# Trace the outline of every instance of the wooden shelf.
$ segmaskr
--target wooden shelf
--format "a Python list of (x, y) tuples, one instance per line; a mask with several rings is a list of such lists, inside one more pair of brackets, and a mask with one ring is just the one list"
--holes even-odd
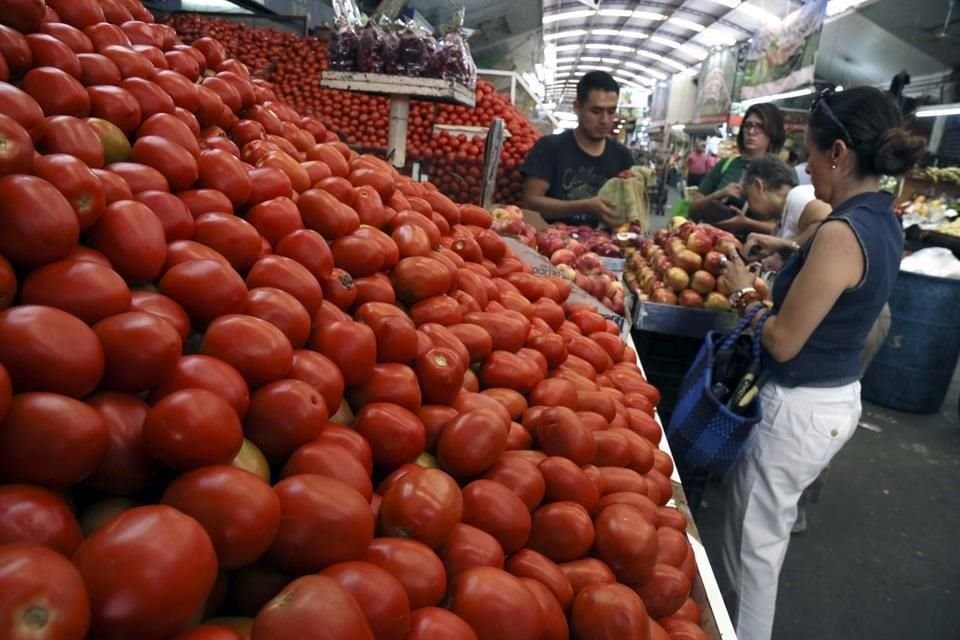
[(403, 95), (428, 100), (451, 103), (471, 107), (475, 107), (475, 92), (467, 87), (454, 81), (430, 78), (414, 78), (403, 76), (371, 73), (324, 71), (321, 77), (321, 86), (326, 88), (383, 95)]

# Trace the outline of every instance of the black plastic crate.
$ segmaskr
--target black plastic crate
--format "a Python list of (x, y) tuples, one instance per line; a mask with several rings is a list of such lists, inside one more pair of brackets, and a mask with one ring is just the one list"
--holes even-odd
[(648, 380), (661, 392), (661, 402), (658, 409), (662, 422), (666, 428), (677, 401), (678, 392), (684, 377), (703, 343), (703, 338), (698, 338), (634, 329), (632, 335), (638, 357)]

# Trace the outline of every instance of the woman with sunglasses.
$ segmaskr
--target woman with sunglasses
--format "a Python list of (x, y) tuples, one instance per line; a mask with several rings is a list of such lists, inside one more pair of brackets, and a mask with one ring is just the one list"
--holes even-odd
[[(808, 167), (817, 197), (834, 208), (812, 236), (788, 258), (773, 287), (773, 308), (761, 334), (769, 382), (761, 389), (762, 420), (750, 434), (732, 480), (725, 522), (723, 559), (736, 599), (733, 609), (739, 640), (769, 640), (772, 632), (779, 574), (797, 515), (797, 500), (854, 433), (861, 413), (860, 396), (861, 355), (868, 334), (894, 287), (903, 249), (903, 231), (892, 209), (893, 197), (880, 191), (880, 175), (904, 175), (922, 155), (926, 142), (903, 129), (900, 111), (889, 96), (874, 88), (860, 87), (840, 93), (821, 93), (811, 109), (807, 134)], [(721, 279), (731, 292), (732, 305), (743, 313), (762, 303), (752, 287), (754, 275), (734, 253)]]
[(750, 162), (766, 154), (779, 152), (785, 142), (786, 136), (782, 112), (773, 104), (754, 104), (747, 110), (737, 137), (737, 144), (740, 154), (737, 158), (720, 160), (702, 180), (699, 186), (700, 196), (695, 198), (690, 206), (689, 217), (696, 222), (706, 222), (735, 233), (744, 235), (750, 232), (771, 233), (774, 224), (749, 218), (742, 212), (746, 201), (741, 185), (741, 181)]

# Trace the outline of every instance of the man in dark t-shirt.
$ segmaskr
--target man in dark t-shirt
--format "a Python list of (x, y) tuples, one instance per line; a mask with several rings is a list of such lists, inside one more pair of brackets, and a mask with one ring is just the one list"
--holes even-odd
[(602, 223), (610, 226), (616, 215), (608, 203), (597, 195), (604, 182), (634, 165), (632, 153), (623, 145), (609, 138), (615, 122), (619, 95), (619, 84), (608, 74), (600, 70), (584, 74), (578, 84), (574, 109), (578, 117), (577, 129), (541, 138), (530, 151), (520, 170), (525, 176), (523, 198), (525, 207), (537, 211), (549, 222), (565, 222), (571, 224), (584, 224), (595, 227)]

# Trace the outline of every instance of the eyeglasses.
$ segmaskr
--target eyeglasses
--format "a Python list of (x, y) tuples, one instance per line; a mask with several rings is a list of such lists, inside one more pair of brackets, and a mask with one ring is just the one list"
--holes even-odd
[(743, 123), (742, 128), (745, 132), (754, 131), (764, 133), (764, 126), (762, 122), (748, 121)]
[(812, 103), (810, 109), (811, 114), (819, 110), (831, 120), (840, 130), (844, 141), (852, 147), (854, 144), (852, 136), (827, 103), (827, 98), (834, 94), (833, 88), (826, 88), (818, 94)]

